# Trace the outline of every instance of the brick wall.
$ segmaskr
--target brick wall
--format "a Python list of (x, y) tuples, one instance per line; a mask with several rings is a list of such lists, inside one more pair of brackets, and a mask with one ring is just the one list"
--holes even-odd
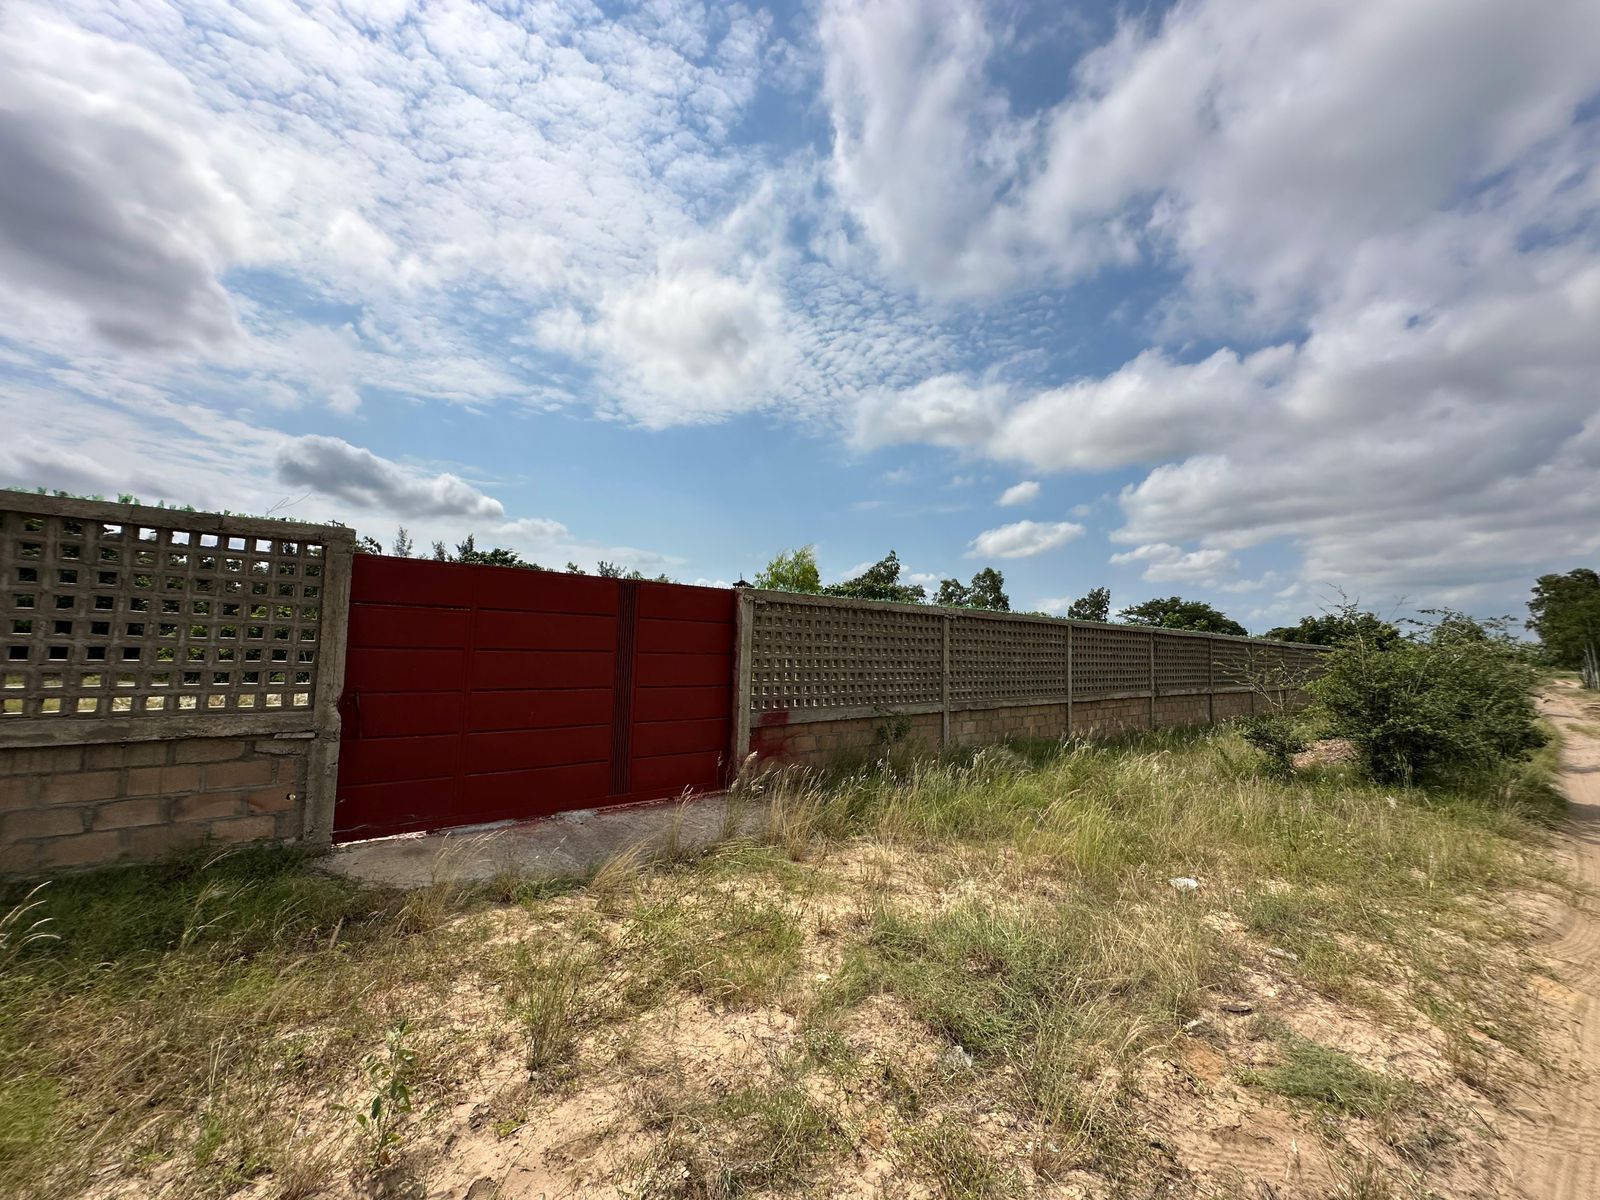
[[(954, 711), (950, 719), (950, 746), (970, 748), (1017, 739), (1058, 739), (1069, 735), (1100, 737), (1147, 730), (1151, 727), (1151, 702), (1149, 696), (1077, 701), (1072, 706), (1070, 730), (1066, 704), (1020, 705)], [(856, 758), (877, 756), (885, 750), (897, 725), (884, 716), (790, 722), (786, 713), (768, 713), (752, 725), (749, 747), (760, 761), (822, 767)], [(1248, 692), (1227, 692), (1156, 697), (1155, 728), (1205, 725), (1213, 719), (1219, 722), (1266, 710), (1268, 701)], [(921, 753), (936, 753), (942, 746), (943, 713), (923, 713), (905, 716), (902, 736), (894, 744)], [(1291, 711), (1303, 706), (1304, 697), (1276, 694)]]
[(27, 875), (82, 867), (155, 860), (177, 851), (204, 845), (222, 846), (258, 840), (292, 840), (300, 837), (311, 739), (281, 736), (264, 738), (191, 738), (121, 744), (0, 749), (0, 873)]
[(882, 718), (854, 718), (789, 724), (771, 718), (752, 727), (749, 748), (765, 761), (821, 766), (857, 758), (876, 757), (893, 744), (921, 753), (937, 752), (940, 745), (942, 724), (941, 713), (908, 715), (901, 721)]

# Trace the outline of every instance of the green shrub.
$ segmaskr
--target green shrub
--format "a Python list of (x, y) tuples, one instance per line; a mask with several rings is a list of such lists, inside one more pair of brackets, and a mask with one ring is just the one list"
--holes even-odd
[(1329, 735), (1350, 740), (1371, 778), (1388, 784), (1458, 774), (1482, 773), (1525, 758), (1545, 741), (1532, 696), (1539, 676), (1525, 653), (1503, 631), (1503, 622), (1481, 623), (1446, 609), (1427, 613), (1434, 620), (1420, 623), (1411, 635), (1385, 646), (1362, 636), (1346, 642), (1325, 656), (1323, 674), (1310, 685)]
[(1241, 723), (1240, 731), (1245, 740), (1265, 756), (1269, 773), (1276, 777), (1286, 778), (1292, 774), (1294, 757), (1306, 749), (1308, 742), (1301, 724), (1294, 718), (1286, 714), (1276, 713), (1251, 718)]

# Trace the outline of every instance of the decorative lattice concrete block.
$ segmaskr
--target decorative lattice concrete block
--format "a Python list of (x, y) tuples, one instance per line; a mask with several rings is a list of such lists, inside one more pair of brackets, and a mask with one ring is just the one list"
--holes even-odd
[(1211, 681), (1211, 653), (1209, 639), (1168, 634), (1157, 634), (1155, 644), (1155, 668), (1157, 693), (1164, 694), (1203, 692), (1209, 688)]
[(1072, 638), (1073, 700), (1149, 692), (1151, 633), (1147, 630), (1097, 625), (1076, 626)]
[(0, 719), (162, 716), (311, 710), (324, 642), (323, 613), (328, 544), (312, 525), (304, 537), (260, 536), (228, 531), (225, 518), (185, 519), (183, 512), (163, 512), (160, 521), (129, 523), (5, 507), (0, 510)]
[(1249, 687), (1256, 676), (1257, 667), (1254, 644), (1248, 642), (1218, 639), (1211, 643), (1214, 660), (1214, 680), (1217, 688)]
[(1067, 625), (1047, 622), (1027, 622), (963, 614), (950, 617), (952, 700), (956, 705), (1017, 704), (1065, 698), (1067, 691)]
[(751, 639), (751, 711), (893, 710), (941, 703), (943, 680), (943, 619), (938, 612), (916, 613), (885, 607), (766, 600), (756, 606)]

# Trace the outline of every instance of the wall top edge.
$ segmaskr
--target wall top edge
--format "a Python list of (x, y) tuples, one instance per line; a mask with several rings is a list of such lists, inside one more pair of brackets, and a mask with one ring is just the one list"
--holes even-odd
[(1329, 647), (1264, 638), (1101, 622), (923, 604), (891, 602), (753, 588), (737, 589), (757, 603), (786, 603), (838, 608), (901, 612), (914, 614), (1098, 629), (1290, 648), (1320, 653), (1328, 652)]
[(0, 489), (0, 510), (34, 515), (62, 517), (125, 525), (179, 527), (190, 531), (297, 541), (317, 541), (336, 548), (354, 549), (355, 531), (349, 527), (275, 518), (255, 517), (143, 505), (52, 496), (14, 489)]

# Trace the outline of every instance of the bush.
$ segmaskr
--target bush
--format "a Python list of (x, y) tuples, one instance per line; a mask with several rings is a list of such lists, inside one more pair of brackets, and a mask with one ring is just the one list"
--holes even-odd
[(1545, 742), (1532, 697), (1538, 672), (1498, 623), (1483, 625), (1459, 613), (1439, 611), (1405, 638), (1382, 647), (1364, 636), (1347, 642), (1325, 656), (1323, 674), (1310, 685), (1330, 736), (1349, 739), (1373, 780), (1397, 783), (1461, 773), (1480, 773), (1524, 758)]
[(1276, 777), (1285, 778), (1293, 774), (1295, 756), (1307, 749), (1308, 741), (1298, 721), (1290, 715), (1278, 713), (1250, 718), (1241, 724), (1241, 734), (1247, 742), (1265, 756), (1269, 773)]

